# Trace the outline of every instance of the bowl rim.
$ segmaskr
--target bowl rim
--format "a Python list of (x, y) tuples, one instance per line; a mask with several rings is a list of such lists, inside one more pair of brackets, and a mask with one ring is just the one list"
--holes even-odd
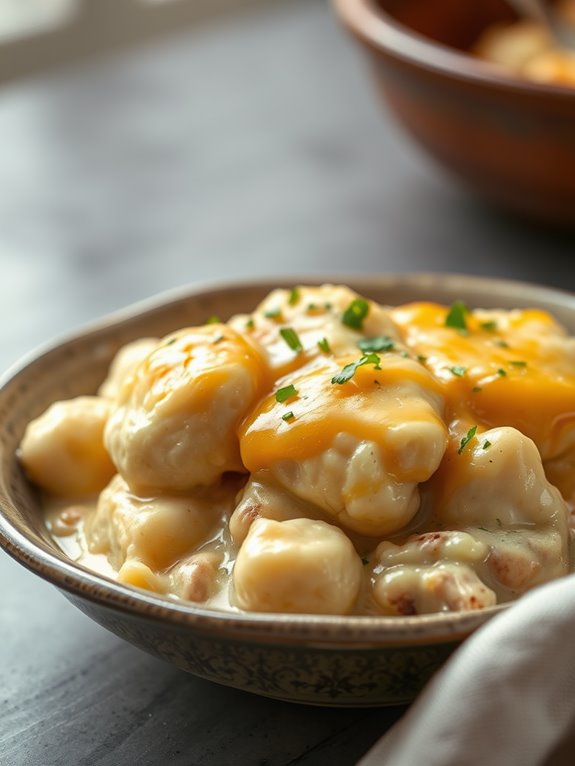
[(417, 33), (395, 19), (374, 0), (331, 0), (342, 21), (354, 35), (378, 51), (412, 65), (444, 75), (452, 79), (524, 95), (536, 95), (546, 98), (575, 103), (575, 88), (565, 85), (540, 83), (508, 74), (505, 69), (465, 54)]
[[(120, 584), (78, 564), (49, 544), (41, 545), (27, 537), (24, 524), (13, 523), (8, 517), (4, 505), (15, 507), (0, 476), (0, 547), (23, 566), (63, 591), (74, 601), (88, 602), (132, 617), (159, 622), (194, 633), (215, 635), (230, 640), (246, 640), (263, 643), (312, 645), (362, 649), (446, 642), (457, 642), (511, 604), (502, 604), (476, 611), (395, 617), (352, 615), (342, 616), (228, 612), (196, 606)], [(105, 334), (142, 316), (168, 309), (170, 305), (215, 291), (228, 293), (253, 288), (291, 287), (295, 284), (345, 284), (391, 290), (395, 288), (442, 289), (457, 292), (480, 290), (487, 294), (497, 286), (497, 294), (511, 297), (523, 294), (575, 312), (575, 296), (570, 292), (547, 286), (507, 279), (445, 273), (414, 273), (297, 275), (233, 281), (210, 280), (164, 292), (93, 321), (29, 353), (0, 377), (0, 395), (32, 366), (45, 356), (91, 337)]]

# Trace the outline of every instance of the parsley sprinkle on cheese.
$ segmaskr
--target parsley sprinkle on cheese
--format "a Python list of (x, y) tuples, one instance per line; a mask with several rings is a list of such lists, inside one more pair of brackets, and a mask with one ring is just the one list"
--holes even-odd
[(212, 315), (207, 319), (206, 324), (217, 324), (221, 322), (221, 321), (220, 317), (216, 315)]
[(466, 368), (462, 366), (454, 366), (450, 368), (449, 368), (451, 373), (455, 376), (458, 377), (462, 377), (465, 375), (467, 368)]
[(279, 389), (275, 392), (275, 398), (278, 403), (282, 403), (295, 396), (297, 396), (297, 390), (293, 384), (288, 385)]
[(513, 366), (519, 368), (523, 368), (527, 366), (527, 362), (523, 360), (511, 360), (510, 363)]
[(492, 444), (489, 440), (485, 440), (482, 446), (482, 447), (484, 450), (488, 449), (491, 445)]
[(298, 335), (294, 329), (289, 327), (280, 329), (280, 334), (283, 339), (289, 347), (291, 349), (297, 353), (301, 353), (303, 351), (303, 347), (300, 340)]
[(496, 321), (490, 320), (492, 321), (486, 321), (481, 323), (480, 325), (481, 329), (483, 329), (490, 332), (494, 332), (497, 328), (497, 324)]
[(475, 436), (477, 429), (477, 424), (469, 429), (466, 435), (462, 438), (460, 442), (460, 446), (458, 450), (458, 454), (462, 454), (465, 448), (469, 443)]
[(467, 324), (466, 315), (468, 314), (469, 310), (463, 301), (456, 301), (451, 306), (445, 319), (445, 326), (448, 327), (459, 330), (461, 332), (467, 332)]
[(358, 298), (353, 300), (344, 312), (342, 316), (342, 323), (348, 327), (358, 330), (362, 330), (363, 322), (369, 313), (369, 305), (368, 301), (362, 298)]
[(507, 372), (502, 368), (498, 368), (500, 369), (497, 369), (497, 374), (501, 377), (505, 377), (507, 376)]
[(360, 359), (344, 366), (340, 373), (332, 378), (332, 384), (337, 384), (341, 385), (352, 379), (359, 367), (369, 364), (374, 364), (374, 369), (378, 370), (381, 369), (380, 362), (381, 360), (378, 354), (374, 353), (370, 353), (362, 356)]
[(282, 415), (282, 420), (285, 421), (289, 421), (295, 418), (293, 411), (289, 411)]
[(367, 338), (360, 340), (357, 345), (363, 353), (377, 352), (388, 352), (393, 350), (395, 346), (393, 339), (388, 336), (379, 336), (371, 338)]
[(296, 286), (290, 292), (288, 298), (288, 305), (292, 306), (296, 305), (300, 299), (301, 296), (300, 291)]
[(265, 312), (264, 315), (266, 318), (275, 319), (279, 319), (282, 315), (282, 313), (280, 308), (274, 308), (276, 309), (271, 309)]
[(331, 349), (328, 339), (324, 337), (323, 339), (318, 340), (317, 344), (320, 350), (324, 353), (330, 353)]

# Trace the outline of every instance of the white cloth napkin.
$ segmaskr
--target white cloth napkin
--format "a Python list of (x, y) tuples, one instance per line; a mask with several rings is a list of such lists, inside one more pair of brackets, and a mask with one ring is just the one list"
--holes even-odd
[(575, 766), (575, 574), (533, 590), (509, 609), (489, 622), (462, 645), (430, 683), (402, 720), (386, 733), (360, 762), (360, 766), (476, 766)]

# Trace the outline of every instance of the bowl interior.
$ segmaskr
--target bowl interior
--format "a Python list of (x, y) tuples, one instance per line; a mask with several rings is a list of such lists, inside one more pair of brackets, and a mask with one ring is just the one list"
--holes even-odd
[(479, 2), (461, 2), (461, 0), (377, 0), (376, 5), (395, 20), (416, 33), (454, 49), (466, 51), (474, 44), (481, 33), (487, 26), (500, 21), (511, 21), (518, 17), (504, 0), (483, 0)]
[(43, 522), (39, 499), (26, 480), (18, 464), (16, 453), (26, 425), (55, 400), (94, 392), (104, 377), (109, 361), (120, 346), (133, 339), (145, 336), (160, 336), (180, 327), (202, 323), (214, 313), (225, 319), (233, 314), (250, 310), (274, 287), (304, 283), (341, 282), (384, 304), (400, 304), (415, 300), (433, 300), (448, 304), (459, 298), (472, 307), (501, 308), (538, 306), (550, 311), (575, 334), (575, 297), (559, 291), (506, 281), (450, 275), (389, 275), (358, 278), (332, 276), (325, 279), (288, 279), (240, 285), (195, 288), (178, 295), (170, 295), (112, 316), (37, 354), (6, 376), (0, 391), (0, 544), (22, 564), (71, 594), (113, 609), (184, 625), (189, 625), (262, 639), (273, 635), (275, 640), (318, 640), (336, 642), (400, 642), (406, 639), (438, 641), (465, 635), (498, 611), (497, 607), (479, 612), (398, 618), (337, 617), (219, 614), (128, 588), (89, 571), (69, 560), (52, 541)]

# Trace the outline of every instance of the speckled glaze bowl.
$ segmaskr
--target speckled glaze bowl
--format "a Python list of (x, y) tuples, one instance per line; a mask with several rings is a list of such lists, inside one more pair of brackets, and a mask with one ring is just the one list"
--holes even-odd
[(283, 700), (330, 706), (368, 706), (403, 703), (411, 700), (463, 639), (505, 607), (496, 607), (477, 612), (406, 617), (335, 617), (215, 612), (170, 600), (113, 582), (71, 561), (52, 541), (45, 527), (37, 496), (24, 477), (15, 454), (27, 423), (55, 400), (93, 392), (104, 377), (110, 359), (120, 346), (140, 336), (162, 335), (182, 326), (202, 323), (211, 315), (227, 316), (252, 309), (273, 287), (299, 283), (341, 282), (382, 303), (396, 304), (425, 298), (447, 303), (460, 298), (472, 306), (507, 308), (537, 306), (550, 310), (575, 334), (575, 297), (553, 290), (499, 280), (442, 275), (380, 276), (351, 277), (330, 275), (321, 280), (304, 278), (244, 284), (197, 287), (134, 307), (91, 326), (28, 359), (4, 378), (0, 391), (0, 545), (19, 562), (60, 589), (69, 600), (97, 622), (133, 644), (196, 675), (223, 684)]
[(453, 175), (484, 197), (501, 206), (528, 216), (572, 226), (575, 221), (575, 88), (527, 81), (481, 61), (467, 53), (483, 31), (492, 24), (517, 18), (507, 0), (483, 0), (476, 2), (461, 0), (332, 0), (342, 21), (360, 43), (368, 57), (378, 91), (407, 133)]

